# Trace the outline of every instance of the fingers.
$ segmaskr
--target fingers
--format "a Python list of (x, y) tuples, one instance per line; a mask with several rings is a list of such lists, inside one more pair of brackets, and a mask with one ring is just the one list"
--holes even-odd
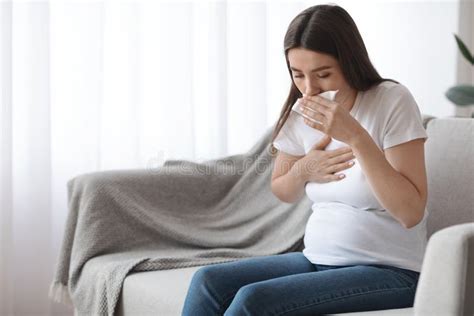
[(328, 174), (324, 177), (328, 182), (333, 181), (337, 181), (341, 180), (345, 178), (345, 174), (335, 174), (341, 171), (349, 169), (355, 165), (355, 161), (350, 160), (356, 158), (351, 151), (350, 153), (346, 153), (338, 156), (331, 159), (327, 160), (328, 166), (323, 171)]
[(334, 157), (327, 160), (327, 165), (331, 166), (332, 165), (345, 162), (355, 158), (354, 154), (352, 152), (348, 152)]
[(319, 130), (322, 130), (323, 125), (326, 120), (326, 118), (321, 112), (314, 109), (308, 106), (300, 105), (301, 114), (304, 118), (304, 122), (309, 126), (310, 126)]
[(320, 105), (320, 107), (318, 107), (318, 110), (325, 111), (329, 110), (332, 108), (333, 102), (322, 97), (318, 96), (313, 96), (309, 97), (304, 97), (300, 102), (305, 105), (308, 105), (313, 104), (311, 105), (316, 106)]
[(322, 123), (321, 125), (321, 122), (311, 119), (305, 118), (304, 120), (305, 124), (311, 127), (320, 131), (324, 131), (324, 127)]
[(305, 112), (304, 110), (303, 113), (304, 115), (302, 116), (308, 117), (313, 120), (315, 120), (319, 122), (323, 122), (326, 121), (326, 117), (319, 112), (312, 110), (307, 110), (310, 108), (306, 108)]
[(339, 181), (345, 178), (345, 175), (343, 174), (331, 175), (333, 174), (329, 174), (323, 177), (323, 178), (327, 184), (327, 182)]
[(300, 110), (304, 113), (311, 116), (317, 116), (325, 119), (326, 117), (329, 113), (328, 109), (320, 105), (313, 102), (306, 102), (300, 104)]
[(325, 171), (331, 174), (335, 174), (337, 172), (351, 168), (356, 163), (353, 161), (347, 161), (349, 162), (344, 162), (333, 165), (325, 169)]
[(328, 100), (320, 96), (314, 96), (314, 100), (315, 102), (324, 106), (328, 108), (331, 108), (333, 104), (333, 101)]

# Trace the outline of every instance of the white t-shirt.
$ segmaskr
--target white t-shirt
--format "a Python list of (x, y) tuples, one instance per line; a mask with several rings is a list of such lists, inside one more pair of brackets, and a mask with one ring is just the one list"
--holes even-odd
[[(357, 160), (354, 159), (355, 165), (340, 172), (346, 175), (344, 179), (327, 183), (308, 182), (305, 187), (308, 198), (313, 201), (312, 212), (306, 227), (303, 253), (311, 263), (329, 265), (384, 264), (420, 272), (427, 241), (426, 230), (427, 208), (421, 222), (412, 228), (406, 229), (387, 211), (381, 206), (373, 192)], [(366, 91), (359, 91), (350, 113), (367, 131), (381, 150), (415, 139), (428, 137), (423, 125), (420, 111), (412, 95), (405, 86), (387, 80)], [(304, 118), (292, 111), (273, 144), (277, 149), (292, 155), (305, 155), (324, 134), (304, 123)], [(333, 138), (325, 150), (332, 150), (348, 145)]]

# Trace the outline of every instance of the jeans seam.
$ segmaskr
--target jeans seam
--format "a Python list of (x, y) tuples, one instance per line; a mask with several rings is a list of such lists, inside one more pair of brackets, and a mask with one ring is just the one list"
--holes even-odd
[[(282, 313), (276, 315), (280, 316), (299, 309), (305, 308), (309, 306), (318, 305), (329, 302), (336, 302), (340, 300), (345, 299), (349, 297), (353, 297), (358, 296), (365, 295), (368, 293), (353, 293), (353, 294), (342, 296), (334, 299), (330, 299), (323, 301), (315, 303), (312, 303), (301, 306), (288, 310), (287, 310)], [(390, 291), (400, 290), (409, 289), (411, 290), (414, 287), (399, 287), (401, 288), (381, 289), (377, 290), (368, 292), (369, 293), (376, 293)]]

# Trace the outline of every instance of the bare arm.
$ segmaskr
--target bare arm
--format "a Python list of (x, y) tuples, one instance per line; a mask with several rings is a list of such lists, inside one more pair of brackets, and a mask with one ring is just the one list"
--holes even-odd
[(381, 151), (367, 132), (363, 132), (351, 145), (354, 153), (359, 162), (364, 173), (375, 195), (383, 207), (388, 211), (406, 228), (410, 228), (419, 223), (423, 216), (427, 200), (427, 179), (424, 160), (424, 143), (422, 139), (417, 139), (386, 149), (385, 153)]
[(300, 161), (305, 156), (294, 156), (283, 152), (279, 152), (276, 159), (272, 176), (271, 187), (273, 194), (282, 201), (288, 203), (292, 203), (302, 198), (304, 194), (305, 185), (306, 181), (304, 176), (301, 173)]

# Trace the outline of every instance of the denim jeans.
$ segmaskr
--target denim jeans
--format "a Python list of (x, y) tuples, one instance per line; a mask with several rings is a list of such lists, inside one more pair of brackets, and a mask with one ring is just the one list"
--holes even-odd
[(183, 316), (201, 316), (223, 315), (227, 316), (258, 315), (314, 315), (412, 307), (413, 305), (419, 272), (385, 265), (364, 265), (334, 266), (313, 264), (299, 251), (282, 254), (247, 258), (235, 261), (204, 266), (196, 271), (191, 281), (182, 311)]

